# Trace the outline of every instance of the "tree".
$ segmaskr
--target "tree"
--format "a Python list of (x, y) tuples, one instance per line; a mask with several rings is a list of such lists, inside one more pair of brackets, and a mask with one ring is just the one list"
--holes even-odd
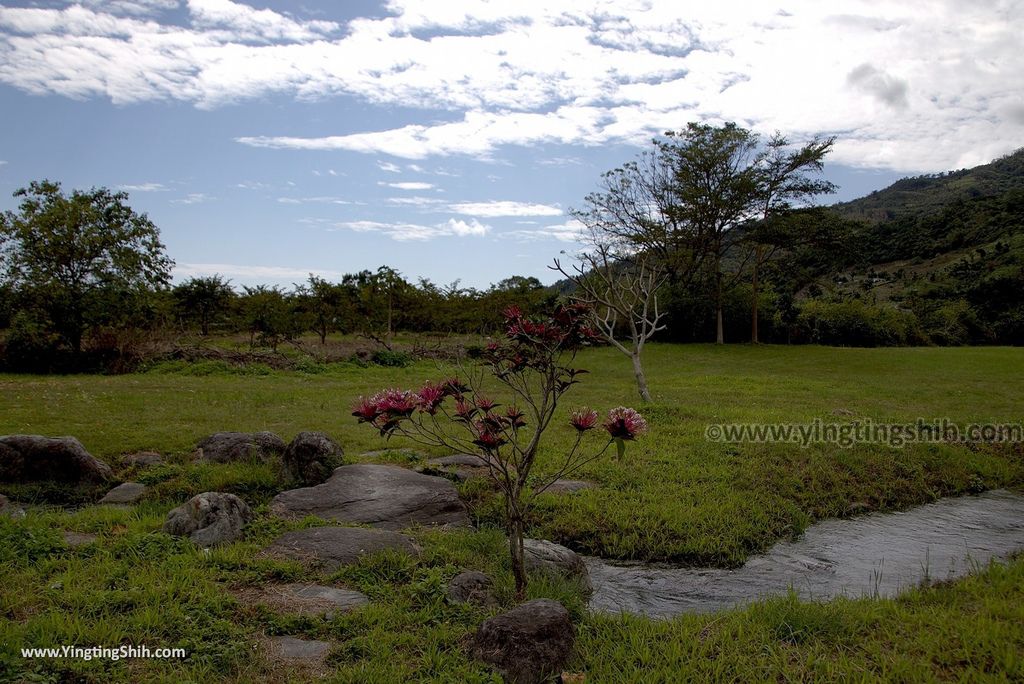
[(326, 344), (327, 335), (331, 332), (338, 330), (348, 317), (351, 304), (350, 288), (340, 284), (334, 284), (311, 273), (305, 286), (296, 286), (296, 292), (298, 297), (303, 300), (311, 319), (312, 327), (319, 337), (322, 346)]
[(796, 205), (806, 204), (815, 196), (834, 192), (836, 188), (831, 182), (809, 177), (808, 172), (822, 172), (824, 158), (834, 145), (835, 137), (821, 139), (815, 138), (797, 150), (790, 150), (791, 143), (777, 131), (769, 140), (766, 149), (757, 160), (758, 195), (760, 226), (749, 232), (755, 247), (751, 267), (752, 306), (751, 313), (751, 337), (754, 344), (759, 343), (758, 319), (759, 269), (780, 248), (802, 242), (802, 234), (785, 229), (800, 226), (798, 222), (777, 221)]
[[(677, 222), (690, 226), (697, 238), (710, 279), (716, 319), (716, 343), (724, 343), (723, 314), (723, 292), (725, 288), (723, 262), (726, 254), (734, 245), (734, 229), (751, 218), (760, 189), (757, 168), (757, 135), (730, 122), (720, 127), (705, 124), (689, 123), (684, 131), (666, 133), (666, 139), (655, 142), (662, 154), (669, 159), (672, 169), (672, 211)], [(736, 272), (743, 272), (742, 262)]]
[(90, 327), (109, 322), (113, 313), (104, 301), (131, 302), (142, 292), (167, 287), (173, 261), (166, 256), (156, 227), (145, 214), (136, 213), (127, 204), (128, 194), (101, 188), (64, 194), (59, 183), (43, 180), (16, 191), (13, 196), (22, 198), (18, 213), (8, 211), (0, 215), (0, 257), (4, 279), (22, 295), (77, 356), (81, 352), (83, 337)]
[(490, 344), (482, 360), (489, 375), (507, 391), (514, 401), (503, 408), (483, 392), (483, 376), (470, 374), (465, 383), (457, 378), (426, 384), (418, 390), (387, 389), (369, 398), (360, 397), (352, 411), (357, 420), (377, 428), (382, 436), (402, 435), (421, 445), (446, 448), (459, 453), (477, 454), (505, 499), (505, 520), (517, 597), (524, 598), (527, 582), (523, 542), (527, 517), (536, 497), (557, 479), (568, 475), (601, 456), (614, 444), (621, 460), (626, 443), (646, 431), (646, 422), (635, 410), (623, 407), (612, 409), (603, 425), (609, 436), (601, 449), (586, 450), (581, 448), (585, 433), (598, 426), (598, 413), (584, 407), (572, 413), (570, 422), (577, 432), (573, 446), (560, 461), (555, 473), (538, 482), (531, 482), (531, 473), (542, 442), (542, 436), (551, 423), (561, 397), (576, 383), (580, 370), (569, 366), (577, 350), (595, 337), (586, 325), (588, 311), (579, 304), (561, 307), (543, 319), (530, 319), (514, 307), (506, 312), (506, 342)]
[(182, 319), (191, 319), (199, 323), (201, 336), (209, 336), (211, 323), (220, 315), (226, 313), (235, 294), (228, 281), (216, 274), (208, 277), (194, 277), (174, 287), (173, 295)]
[[(665, 279), (661, 265), (645, 253), (616, 254), (608, 243), (601, 242), (599, 234), (593, 233), (591, 249), (581, 252), (578, 262), (568, 272), (557, 258), (551, 268), (560, 272), (577, 286), (572, 298), (586, 305), (591, 313), (592, 320), (603, 337), (622, 353), (630, 357), (639, 395), (644, 402), (652, 401), (642, 363), (643, 346), (658, 332), (666, 327), (660, 323), (664, 313), (659, 309), (657, 292)], [(628, 345), (620, 341), (619, 328), (625, 328)]]

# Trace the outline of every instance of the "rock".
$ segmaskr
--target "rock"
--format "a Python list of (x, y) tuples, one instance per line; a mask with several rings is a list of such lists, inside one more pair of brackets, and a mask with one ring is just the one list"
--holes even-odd
[(138, 502), (144, 495), (148, 488), (143, 484), (131, 482), (125, 482), (111, 490), (102, 498), (99, 500), (98, 504), (132, 504)]
[(524, 560), (528, 572), (553, 574), (570, 579), (577, 579), (582, 589), (590, 594), (593, 590), (588, 571), (582, 558), (570, 549), (547, 540), (529, 539), (524, 539)]
[(301, 639), (289, 636), (267, 637), (267, 649), (272, 659), (288, 661), (293, 664), (309, 666), (318, 666), (323, 663), (331, 647), (330, 643), (321, 641)]
[(546, 681), (549, 677), (561, 671), (571, 655), (575, 639), (575, 632), (567, 610), (558, 602), (546, 599), (534, 599), (507, 612), (484, 621), (474, 635), (471, 647), (471, 656), (495, 667), (507, 682), (518, 684), (532, 684)]
[(297, 518), (312, 514), (326, 519), (352, 523), (363, 523), (387, 529), (403, 529), (417, 524), (428, 525), (468, 526), (470, 522), (466, 509), (453, 485), (443, 478), (422, 475), (397, 466), (366, 464), (354, 464), (337, 468), (327, 481), (317, 486), (292, 490), (280, 493), (271, 501), (271, 512), (282, 517)]
[(96, 542), (98, 535), (93, 533), (80, 533), (66, 530), (61, 533), (66, 544), (71, 548), (76, 548)]
[(448, 586), (446, 594), (449, 602), (455, 604), (470, 604), (489, 608), (499, 605), (494, 593), (493, 581), (485, 574), (478, 571), (463, 571), (452, 579)]
[(335, 441), (323, 433), (303, 431), (299, 433), (285, 449), (282, 459), (285, 470), (292, 479), (308, 485), (320, 484), (326, 480), (337, 466), (341, 465), (343, 450)]
[(376, 450), (362, 453), (360, 457), (367, 458), (387, 458), (394, 459), (400, 456), (402, 460), (415, 461), (424, 457), (423, 453), (413, 449), (403, 448), (391, 449)]
[(842, 417), (850, 417), (855, 415), (854, 411), (844, 408), (840, 407), (833, 410), (832, 413), (833, 416)]
[(574, 493), (585, 489), (589, 489), (597, 487), (592, 483), (587, 481), (564, 479), (558, 479), (553, 482), (545, 489), (543, 493), (548, 494), (563, 494)]
[(456, 454), (448, 456), (430, 459), (424, 465), (435, 467), (469, 467), (486, 468), (489, 462), (494, 461), (490, 457), (472, 454)]
[(292, 531), (284, 534), (263, 550), (264, 555), (294, 559), (313, 565), (319, 565), (331, 573), (342, 566), (356, 563), (361, 556), (391, 549), (417, 556), (420, 550), (410, 537), (390, 531), (360, 528), (332, 527), (318, 527)]
[(159, 453), (151, 451), (143, 451), (136, 453), (123, 456), (122, 461), (125, 466), (134, 466), (143, 467), (161, 464), (165, 461)]
[(184, 504), (170, 511), (163, 526), (163, 531), (176, 536), (188, 536), (194, 542), (203, 547), (208, 547), (223, 543), (228, 543), (240, 538), (244, 525), (254, 517), (247, 504), (233, 494), (214, 492), (205, 492), (194, 497)]
[(23, 509), (19, 507), (12, 502), (4, 495), (0, 495), (0, 516), (10, 517), (16, 519), (24, 518), (26, 514)]
[(12, 435), (0, 437), (0, 480), (14, 482), (49, 480), (65, 482), (99, 484), (112, 478), (112, 471), (109, 465), (89, 454), (81, 443), (73, 437), (50, 438), (37, 435)]
[(417, 472), (429, 475), (434, 475), (461, 482), (476, 477), (488, 477), (490, 472), (487, 466), (487, 457), (470, 454), (455, 454), (448, 456), (430, 459), (417, 468)]
[(285, 451), (286, 446), (282, 439), (273, 433), (264, 431), (252, 433), (234, 432), (224, 432), (214, 433), (197, 444), (197, 454), (198, 458), (219, 463), (253, 460), (266, 460), (273, 456), (280, 455)]
[(368, 604), (370, 600), (360, 592), (328, 586), (309, 584), (287, 584), (285, 585), (271, 585), (252, 592), (244, 591), (239, 594), (240, 599), (247, 603), (256, 603), (266, 605), (277, 612), (298, 615), (331, 618), (336, 614), (350, 611)]

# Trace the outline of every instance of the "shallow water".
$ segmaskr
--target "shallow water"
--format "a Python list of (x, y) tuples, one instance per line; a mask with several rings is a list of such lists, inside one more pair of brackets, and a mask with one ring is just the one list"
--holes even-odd
[(785, 592), (791, 587), (803, 598), (820, 600), (841, 596), (891, 596), (926, 579), (941, 580), (963, 576), (994, 558), (1003, 558), (1024, 548), (1024, 495), (999, 489), (976, 496), (949, 498), (901, 512), (870, 514), (852, 519), (823, 521), (810, 526), (797, 541), (779, 542), (768, 553), (750, 558), (744, 566), (735, 570), (672, 567), (660, 565), (612, 563), (593, 557), (585, 558), (595, 590), (590, 603), (590, 609), (665, 617), (682, 613), (715, 611)]

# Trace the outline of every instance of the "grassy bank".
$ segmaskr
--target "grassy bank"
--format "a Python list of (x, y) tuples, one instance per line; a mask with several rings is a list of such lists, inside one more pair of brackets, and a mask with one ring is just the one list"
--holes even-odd
[[(646, 361), (656, 403), (641, 408), (651, 424), (651, 434), (631, 447), (623, 463), (607, 457), (576, 475), (599, 486), (572, 497), (547, 497), (531, 524), (533, 534), (561, 541), (580, 551), (620, 558), (734, 565), (783, 537), (799, 533), (813, 519), (904, 507), (952, 494), (1024, 484), (1024, 467), (1018, 451), (944, 444), (892, 446), (865, 443), (848, 449), (826, 442), (803, 448), (790, 444), (721, 444), (705, 439), (706, 425), (717, 423), (809, 423), (813, 421), (898, 423), (948, 418), (958, 423), (1021, 422), (1019, 388), (1024, 382), (1024, 352), (1011, 348), (842, 349), (810, 347), (652, 345)], [(5, 409), (0, 415), (0, 433), (35, 433), (78, 436), (92, 453), (115, 462), (118, 455), (148, 448), (176, 456), (179, 462), (148, 474), (149, 484), (162, 483), (157, 493), (172, 501), (208, 489), (229, 487), (260, 502), (280, 488), (271, 469), (187, 465), (186, 458), (199, 438), (218, 430), (272, 430), (288, 439), (300, 430), (323, 430), (336, 438), (352, 458), (385, 445), (374, 432), (348, 415), (354, 398), (387, 386), (414, 386), (448, 371), (425, 361), (404, 369), (335, 364), (316, 368), (316, 373), (269, 371), (196, 375), (197, 366), (185, 366), (126, 376), (2, 377), (0, 384)], [(629, 363), (613, 349), (595, 349), (580, 355), (579, 365), (590, 370), (561, 409), (566, 413), (576, 404), (605, 409), (622, 404), (636, 405)], [(550, 466), (573, 437), (564, 423), (551, 429), (540, 467)], [(476, 490), (464, 492), (475, 502), (475, 514), (482, 523), (497, 521), (496, 502)], [(8, 491), (24, 498), (32, 493)]]

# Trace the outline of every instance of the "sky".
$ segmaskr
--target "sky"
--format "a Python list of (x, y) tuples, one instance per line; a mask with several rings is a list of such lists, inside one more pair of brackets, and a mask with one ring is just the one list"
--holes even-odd
[(649, 148), (652, 137), (696, 121), (716, 124), (732, 121), (766, 136), (778, 130), (794, 141), (836, 136), (824, 176), (841, 187), (826, 203), (862, 196), (905, 176), (971, 167), (1024, 147), (1024, 0), (686, 2), (679, 0), (436, 0), (245, 2), (226, 0), (57, 0), (49, 2), (0, 2), (0, 210), (18, 207), (12, 192), (39, 178), (60, 181), (66, 190), (101, 186), (126, 191), (132, 208), (150, 215), (175, 263), (175, 279), (220, 274), (235, 284), (293, 284), (314, 273), (328, 279), (388, 264), (409, 279), (482, 288), (514, 274), (553, 283), (552, 258), (579, 250), (572, 213), (598, 185), (601, 175)]

